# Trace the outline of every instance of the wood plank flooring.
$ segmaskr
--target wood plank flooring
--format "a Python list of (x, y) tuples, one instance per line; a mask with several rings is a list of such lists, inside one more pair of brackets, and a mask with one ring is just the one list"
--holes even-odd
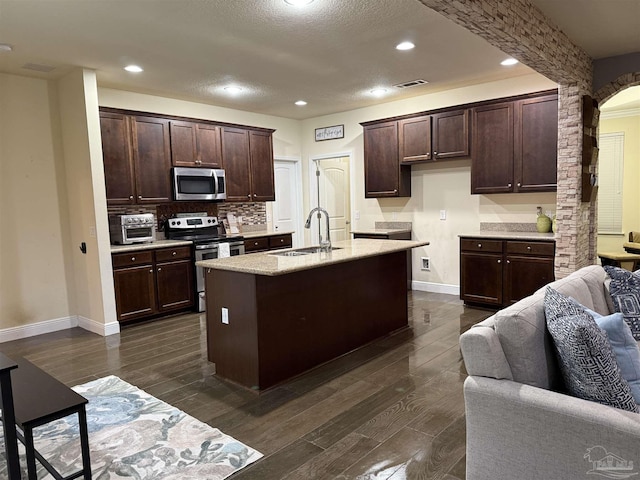
[(266, 456), (234, 475), (233, 480), (362, 479), (390, 480), (427, 479), (463, 480), (465, 476), (465, 427), (462, 385), (466, 374), (458, 346), (459, 334), (493, 312), (464, 306), (456, 296), (409, 291), (410, 328), (379, 340), (260, 395), (220, 380), (214, 376), (215, 366), (207, 361), (204, 314), (190, 314), (124, 328), (119, 335), (101, 337), (78, 328), (0, 344), (0, 351), (9, 356), (23, 356), (71, 387), (107, 375), (115, 375), (257, 449)]

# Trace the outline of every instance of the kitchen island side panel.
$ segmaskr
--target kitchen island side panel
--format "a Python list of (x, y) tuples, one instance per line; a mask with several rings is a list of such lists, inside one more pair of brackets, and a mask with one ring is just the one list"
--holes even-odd
[[(232, 277), (218, 276), (224, 271), (214, 271), (214, 280), (228, 282), (233, 281), (237, 285), (221, 288), (215, 285), (212, 321), (208, 314), (208, 324), (213, 324), (207, 335), (222, 336), (208, 340), (209, 348), (219, 349), (208, 357), (216, 363), (216, 374), (251, 388), (261, 390), (275, 385), (366, 344), (391, 332), (407, 326), (408, 316), (406, 281), (406, 251), (392, 253), (275, 276), (240, 274)], [(220, 325), (219, 310), (225, 304), (229, 309), (230, 325)], [(252, 352), (245, 350), (254, 347), (254, 343), (246, 341), (245, 334), (253, 336), (257, 329), (257, 348)], [(241, 340), (236, 351), (230, 352), (228, 347)], [(254, 276), (255, 284), (246, 278)], [(250, 375), (239, 375), (246, 371), (251, 371)], [(224, 298), (230, 294), (235, 298)]]
[[(216, 374), (250, 388), (257, 388), (259, 384), (258, 369), (258, 342), (256, 296), (256, 276), (250, 274), (210, 269), (206, 269), (205, 280), (207, 337), (208, 360), (216, 364)], [(227, 308), (229, 324), (222, 323), (222, 308)]]

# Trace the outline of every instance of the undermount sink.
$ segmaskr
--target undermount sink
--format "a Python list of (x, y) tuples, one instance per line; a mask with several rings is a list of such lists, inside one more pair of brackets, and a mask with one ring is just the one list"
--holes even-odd
[[(300, 256), (307, 255), (315, 253), (320, 253), (324, 250), (319, 246), (311, 246), (309, 247), (304, 247), (292, 250), (283, 251), (270, 253), (270, 255), (283, 256)], [(332, 247), (331, 251), (332, 250), (337, 250), (342, 247)]]

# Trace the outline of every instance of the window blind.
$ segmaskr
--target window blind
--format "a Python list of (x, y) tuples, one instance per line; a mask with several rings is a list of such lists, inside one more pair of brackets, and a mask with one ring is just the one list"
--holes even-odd
[(624, 155), (624, 132), (616, 132), (615, 133), (601, 134), (599, 138), (598, 181), (598, 234), (622, 234), (623, 177)]

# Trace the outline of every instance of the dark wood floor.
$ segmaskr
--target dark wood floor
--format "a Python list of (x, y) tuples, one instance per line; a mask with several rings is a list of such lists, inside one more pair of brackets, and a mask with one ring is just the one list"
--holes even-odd
[(69, 386), (113, 374), (259, 450), (266, 456), (233, 476), (233, 480), (320, 479), (431, 479), (462, 480), (465, 476), (465, 428), (462, 384), (466, 375), (458, 346), (459, 334), (473, 324), (489, 316), (491, 312), (463, 306), (456, 296), (410, 291), (409, 304), (410, 328), (378, 341), (260, 395), (219, 380), (213, 374), (216, 368), (207, 361), (204, 315), (190, 314), (126, 328), (118, 335), (101, 337), (78, 328), (0, 344), (0, 350), (8, 356), (22, 355)]

